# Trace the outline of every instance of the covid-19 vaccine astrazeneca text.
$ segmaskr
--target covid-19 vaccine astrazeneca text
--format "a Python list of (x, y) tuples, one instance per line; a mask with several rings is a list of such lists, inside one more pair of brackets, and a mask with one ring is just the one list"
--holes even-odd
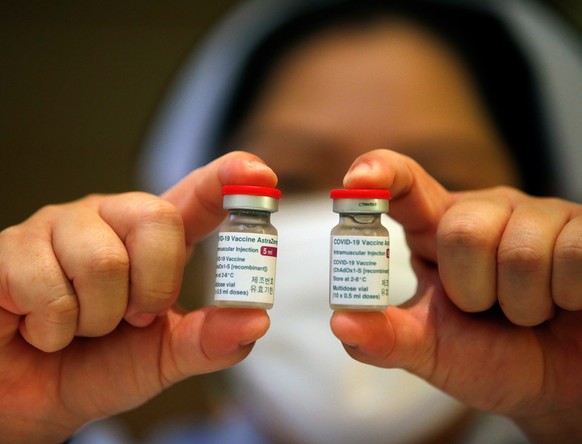
[(333, 211), (339, 214), (339, 223), (331, 230), (330, 267), (330, 308), (335, 309), (343, 309), (377, 311), (387, 309), (389, 293), (389, 261), (390, 251), (388, 230), (381, 224), (381, 213), (388, 213), (390, 194), (390, 190), (368, 189), (339, 189), (332, 191), (330, 196), (333, 200)]
[(277, 211), (281, 193), (279, 189), (267, 187), (229, 185), (222, 188), (223, 207), (229, 211), (229, 215), (219, 229), (214, 304), (221, 306), (259, 308), (268, 309), (273, 306), (275, 285), (275, 278), (278, 242), (277, 231), (270, 221), (271, 214)]

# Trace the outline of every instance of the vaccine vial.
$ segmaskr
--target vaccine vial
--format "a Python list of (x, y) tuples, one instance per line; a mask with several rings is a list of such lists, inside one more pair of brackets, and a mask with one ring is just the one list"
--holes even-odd
[(281, 197), (281, 191), (275, 188), (254, 186), (228, 185), (222, 188), (223, 208), (229, 210), (228, 217), (220, 227), (218, 235), (217, 260), (214, 299), (215, 305), (227, 307), (243, 307), (268, 309), (273, 307), (278, 239), (277, 231), (270, 221), (271, 214), (278, 210), (278, 204)]
[(390, 191), (377, 189), (339, 189), (331, 191), (330, 196), (333, 200), (333, 211), (339, 214), (339, 223), (331, 230), (330, 267), (330, 308), (337, 309), (379, 311), (387, 309), (389, 297), (389, 258), (390, 254), (388, 229), (381, 224), (381, 214), (388, 212), (389, 207)]

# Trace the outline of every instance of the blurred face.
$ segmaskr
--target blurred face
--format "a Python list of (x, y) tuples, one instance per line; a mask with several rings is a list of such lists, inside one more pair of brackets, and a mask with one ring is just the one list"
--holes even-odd
[(459, 59), (448, 47), (430, 34), (410, 23), (386, 20), (364, 29), (334, 29), (326, 31), (297, 47), (277, 65), (258, 100), (236, 138), (237, 145), (256, 153), (272, 167), (279, 176), (281, 189), (287, 193), (326, 190), (341, 186), (343, 176), (354, 159), (359, 155), (372, 149), (385, 148), (400, 152), (413, 158), (446, 187), (452, 190), (472, 189), (504, 184), (517, 186), (517, 176), (503, 145), (491, 124), (469, 76)]

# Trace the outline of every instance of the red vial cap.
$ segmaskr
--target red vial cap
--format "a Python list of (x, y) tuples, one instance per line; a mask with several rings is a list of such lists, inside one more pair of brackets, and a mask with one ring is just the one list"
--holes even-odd
[(382, 199), (389, 200), (391, 196), (390, 190), (382, 189), (336, 189), (331, 191), (330, 196), (333, 199)]
[(241, 195), (262, 196), (269, 197), (277, 199), (281, 199), (282, 195), (281, 191), (279, 189), (271, 187), (250, 186), (244, 185), (225, 185), (222, 189), (222, 195)]

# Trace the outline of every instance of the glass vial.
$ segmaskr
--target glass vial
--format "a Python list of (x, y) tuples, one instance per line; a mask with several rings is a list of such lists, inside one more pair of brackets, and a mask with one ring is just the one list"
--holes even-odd
[(273, 306), (274, 296), (276, 263), (278, 243), (277, 231), (270, 221), (270, 215), (278, 210), (278, 203), (282, 194), (277, 188), (237, 185), (227, 185), (222, 188), (223, 207), (229, 211), (229, 215), (219, 229), (214, 303), (219, 306), (269, 309)]
[(390, 190), (368, 189), (338, 189), (331, 191), (330, 196), (333, 200), (333, 211), (339, 214), (339, 223), (331, 230), (330, 265), (330, 308), (337, 309), (380, 311), (388, 307), (389, 286), (389, 232), (381, 223), (381, 214), (389, 211)]

